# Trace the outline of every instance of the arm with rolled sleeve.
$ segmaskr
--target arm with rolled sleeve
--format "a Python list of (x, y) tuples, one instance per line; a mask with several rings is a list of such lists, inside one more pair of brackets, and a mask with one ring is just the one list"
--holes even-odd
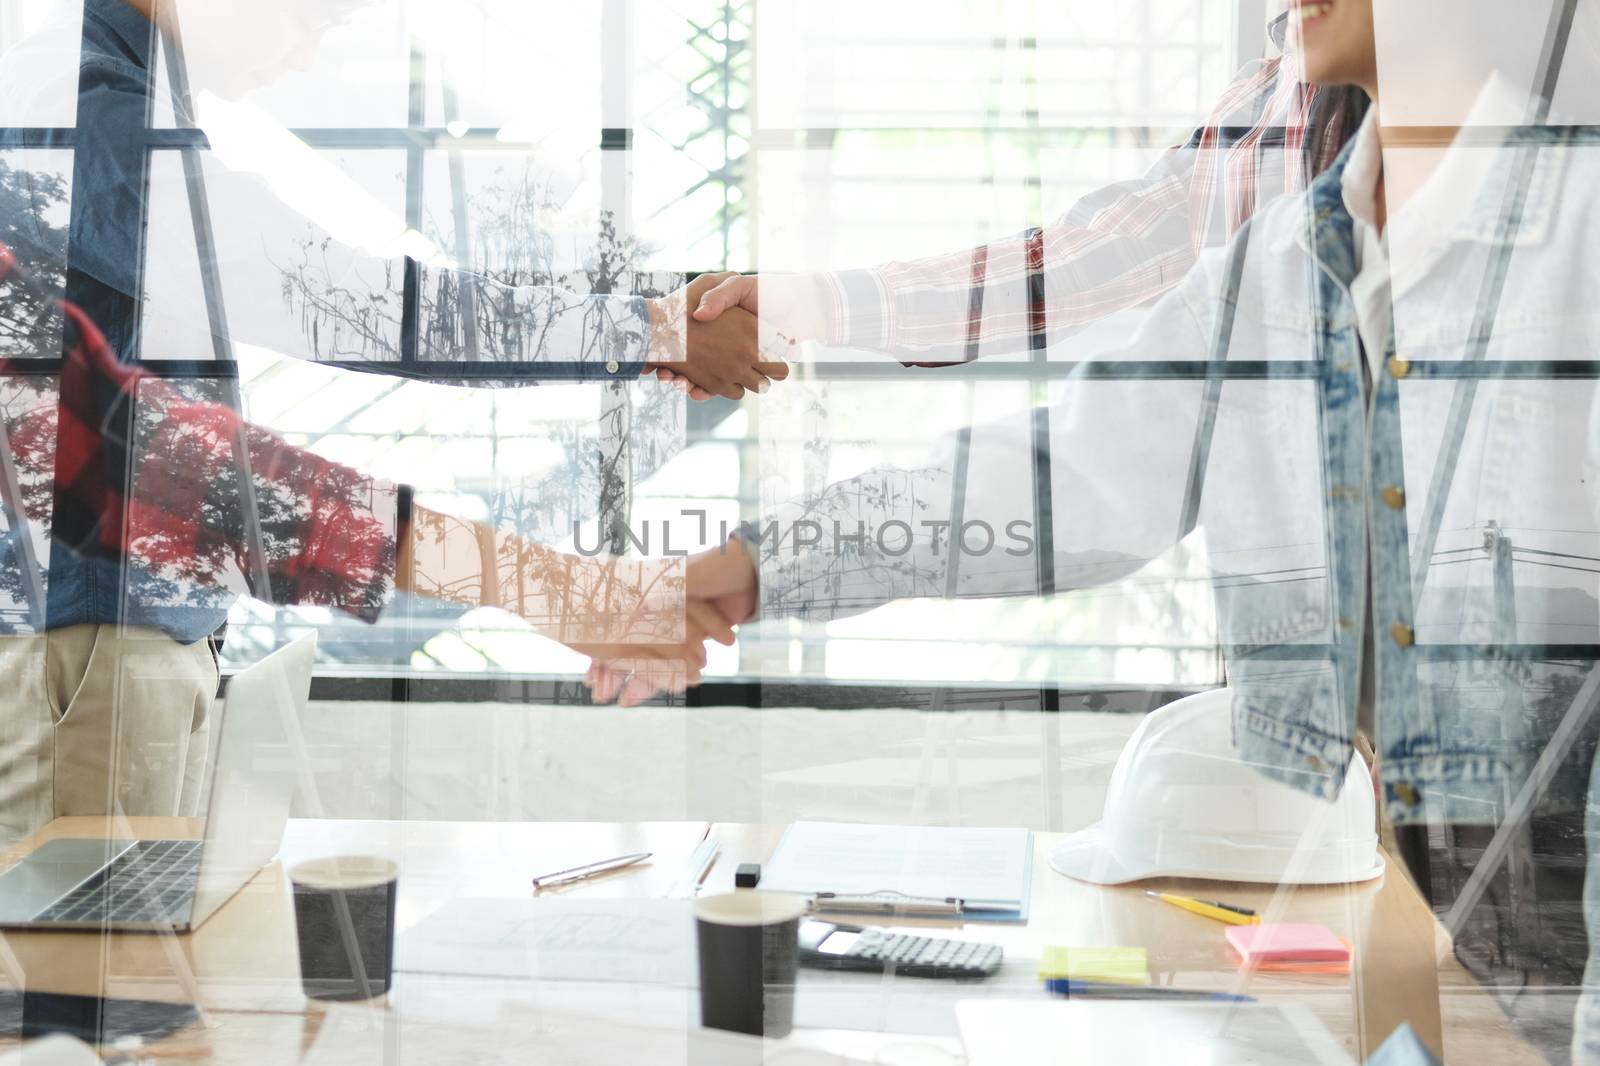
[(985, 355), (1027, 351), (1037, 329), (1027, 290), (1034, 278), (1043, 284), (1049, 339), (1058, 341), (1118, 312), (1147, 304), (1173, 289), (1194, 266), (1201, 249), (1224, 245), (1250, 216), (1252, 207), (1285, 193), (1299, 193), (1310, 178), (1294, 145), (1315, 146), (1317, 168), (1328, 165), (1348, 118), (1314, 87), (1299, 84), (1293, 66), (1276, 59), (1248, 64), (1219, 97), (1205, 121), (1182, 144), (1169, 148), (1141, 177), (1109, 185), (1084, 197), (1049, 225), (959, 252), (820, 275), (830, 343), (888, 352), (908, 365), (938, 366)]
[[(582, 294), (551, 286), (508, 286), (478, 275), (449, 270), (440, 284), (474, 292), (473, 303), (488, 320), (479, 335), (479, 343), (489, 349), (486, 357), (495, 361), (540, 364), (540, 379), (578, 381), (637, 378), (650, 360), (655, 330), (667, 329), (667, 323), (654, 321), (650, 301), (642, 297), (605, 294)], [(478, 329), (476, 322), (467, 322), (465, 328)]]
[[(969, 597), (1037, 595), (1040, 550), (1053, 550), (1056, 588), (1096, 586), (1133, 572), (1180, 540), (1181, 515), (1201, 390), (1195, 381), (1121, 380), (1072, 382), (1050, 412), (1054, 545), (1040, 545), (1035, 512), (1035, 435), (1029, 410), (971, 430), (962, 519), (966, 536), (954, 580), (954, 595)], [(962, 437), (952, 433), (938, 440), (923, 461), (910, 468), (877, 468), (782, 505), (740, 534), (760, 564), (762, 612), (827, 619), (866, 611), (895, 599), (950, 595), (953, 480)], [(1181, 286), (1154, 307), (1128, 348), (1169, 358), (1206, 358), (1223, 252), (1208, 253)]]
[(910, 366), (934, 366), (960, 362), (979, 354), (1026, 351), (1030, 342), (1031, 324), (1026, 295), (1030, 274), (1045, 279), (1052, 335), (1068, 335), (1119, 311), (1143, 304), (1171, 288), (1195, 262), (1189, 224), (1189, 185), (1195, 162), (1192, 150), (1172, 148), (1141, 178), (1107, 187), (1077, 203), (1065, 216), (1042, 228), (1002, 238), (966, 251), (823, 275), (832, 343), (887, 352)]
[[(11, 448), (29, 484), (53, 485), (55, 549), (128, 564), (128, 601), (147, 607), (223, 608), (242, 593), (279, 605), (329, 606), (372, 622), (393, 596), (398, 545), (408, 533), (407, 491), (306, 451), (241, 418), (217, 393), (215, 381), (168, 381), (117, 361), (96, 327), (74, 305), (62, 304), (68, 327), (60, 404), (40, 406), (11, 433)], [(132, 422), (100, 414), (132, 405)], [(129, 469), (129, 482), (108, 476), (115, 469)], [(49, 500), (41, 499), (34, 517), (44, 519)], [(117, 429), (130, 424), (131, 438)]]

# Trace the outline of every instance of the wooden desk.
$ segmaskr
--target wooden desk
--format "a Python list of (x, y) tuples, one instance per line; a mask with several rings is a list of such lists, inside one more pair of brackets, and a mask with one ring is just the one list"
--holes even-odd
[[(209, 1024), (193, 1026), (152, 1049), (158, 1062), (293, 1063), (314, 1038), (321, 1013), (300, 995), (291, 901), (283, 869), (303, 859), (342, 853), (379, 854), (402, 866), (398, 923), (402, 933), (449, 900), (465, 897), (528, 898), (530, 877), (605, 855), (652, 850), (651, 864), (555, 891), (562, 896), (657, 899), (677, 886), (704, 823), (479, 823), (318, 821), (291, 821), (278, 862), (266, 868), (199, 930), (187, 935), (8, 932), (4, 939), (34, 991), (202, 1003)], [(1422, 899), (1396, 867), (1376, 883), (1275, 892), (1269, 887), (1166, 880), (1110, 889), (1073, 881), (1050, 871), (1046, 855), (1058, 837), (1039, 833), (1029, 923), (936, 923), (944, 936), (1002, 943), (1010, 960), (1032, 960), (1044, 944), (1147, 946), (1156, 983), (1244, 991), (1263, 999), (1286, 998), (1307, 1004), (1351, 1054), (1363, 1059), (1403, 1020), (1451, 1061), (1542, 1062), (1516, 1035), (1500, 1010), (1447, 953), (1436, 967), (1442, 933)], [(1356, 943), (1356, 966), (1351, 976), (1240, 975), (1227, 959), (1221, 926), (1143, 896), (1153, 886), (1254, 905), (1269, 919), (1320, 921)], [(485, 995), (532, 995), (517, 982), (397, 973), (394, 997), (448, 1008), (452, 997), (481, 1011)], [(766, 860), (782, 827), (719, 825), (723, 849), (705, 891), (726, 890), (738, 862)], [(806, 1030), (797, 1035), (805, 1042), (866, 1055), (886, 1038), (866, 1032)], [(954, 997), (948, 983), (859, 977), (863, 992)], [(60, 819), (14, 850), (10, 858), (54, 837), (106, 835), (101, 818)], [(179, 819), (134, 819), (129, 828), (144, 837), (193, 837), (200, 827)], [(1019, 961), (998, 989), (1001, 994), (1040, 995), (1026, 963)], [(689, 1011), (682, 989), (667, 1013)]]

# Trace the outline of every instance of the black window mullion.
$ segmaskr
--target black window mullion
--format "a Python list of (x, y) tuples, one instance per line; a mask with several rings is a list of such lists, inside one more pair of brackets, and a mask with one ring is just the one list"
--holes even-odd
[[(414, 257), (406, 256), (403, 269), (402, 314), (400, 337), (400, 359), (402, 363), (416, 363), (420, 355), (421, 266)], [(408, 230), (421, 233), (423, 212), (424, 150), (419, 139), (412, 135), (407, 141), (407, 157), (405, 187), (405, 216)], [(419, 46), (413, 45), (410, 55), (410, 67), (408, 113), (408, 135), (422, 130), (425, 124), (426, 90), (426, 56)]]

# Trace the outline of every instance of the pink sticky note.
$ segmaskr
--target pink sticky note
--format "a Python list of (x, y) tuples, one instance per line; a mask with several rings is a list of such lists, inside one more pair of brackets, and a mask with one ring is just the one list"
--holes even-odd
[(1238, 926), (1231, 926), (1226, 931), (1226, 938), (1247, 964), (1289, 961), (1346, 961), (1350, 955), (1346, 945), (1327, 927), (1316, 924), (1281, 923)]

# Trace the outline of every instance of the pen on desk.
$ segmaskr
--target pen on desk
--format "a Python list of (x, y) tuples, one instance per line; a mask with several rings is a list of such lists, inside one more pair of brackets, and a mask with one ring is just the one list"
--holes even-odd
[(959, 898), (929, 899), (908, 897), (886, 898), (884, 894), (852, 895), (820, 891), (813, 896), (812, 911), (817, 914), (840, 913), (911, 917), (928, 916), (958, 916), (963, 913), (964, 903)]
[(1153, 891), (1146, 891), (1145, 895), (1155, 898), (1196, 914), (1232, 925), (1247, 925), (1260, 924), (1261, 918), (1251, 909), (1215, 901), (1202, 900), (1190, 897)]
[(707, 834), (691, 856), (690, 863), (690, 895), (697, 894), (710, 872), (720, 852), (720, 844), (717, 838), (710, 835), (708, 826)]
[(1253, 996), (1193, 989), (1184, 989), (1161, 986), (1144, 986), (1066, 979), (1052, 979), (1045, 982), (1046, 991), (1068, 998), (1142, 999), (1161, 999), (1187, 1001), (1246, 1003), (1257, 1002)]
[(636, 864), (650, 858), (652, 853), (636, 853), (595, 862), (532, 878), (533, 887), (537, 890), (588, 878)]

